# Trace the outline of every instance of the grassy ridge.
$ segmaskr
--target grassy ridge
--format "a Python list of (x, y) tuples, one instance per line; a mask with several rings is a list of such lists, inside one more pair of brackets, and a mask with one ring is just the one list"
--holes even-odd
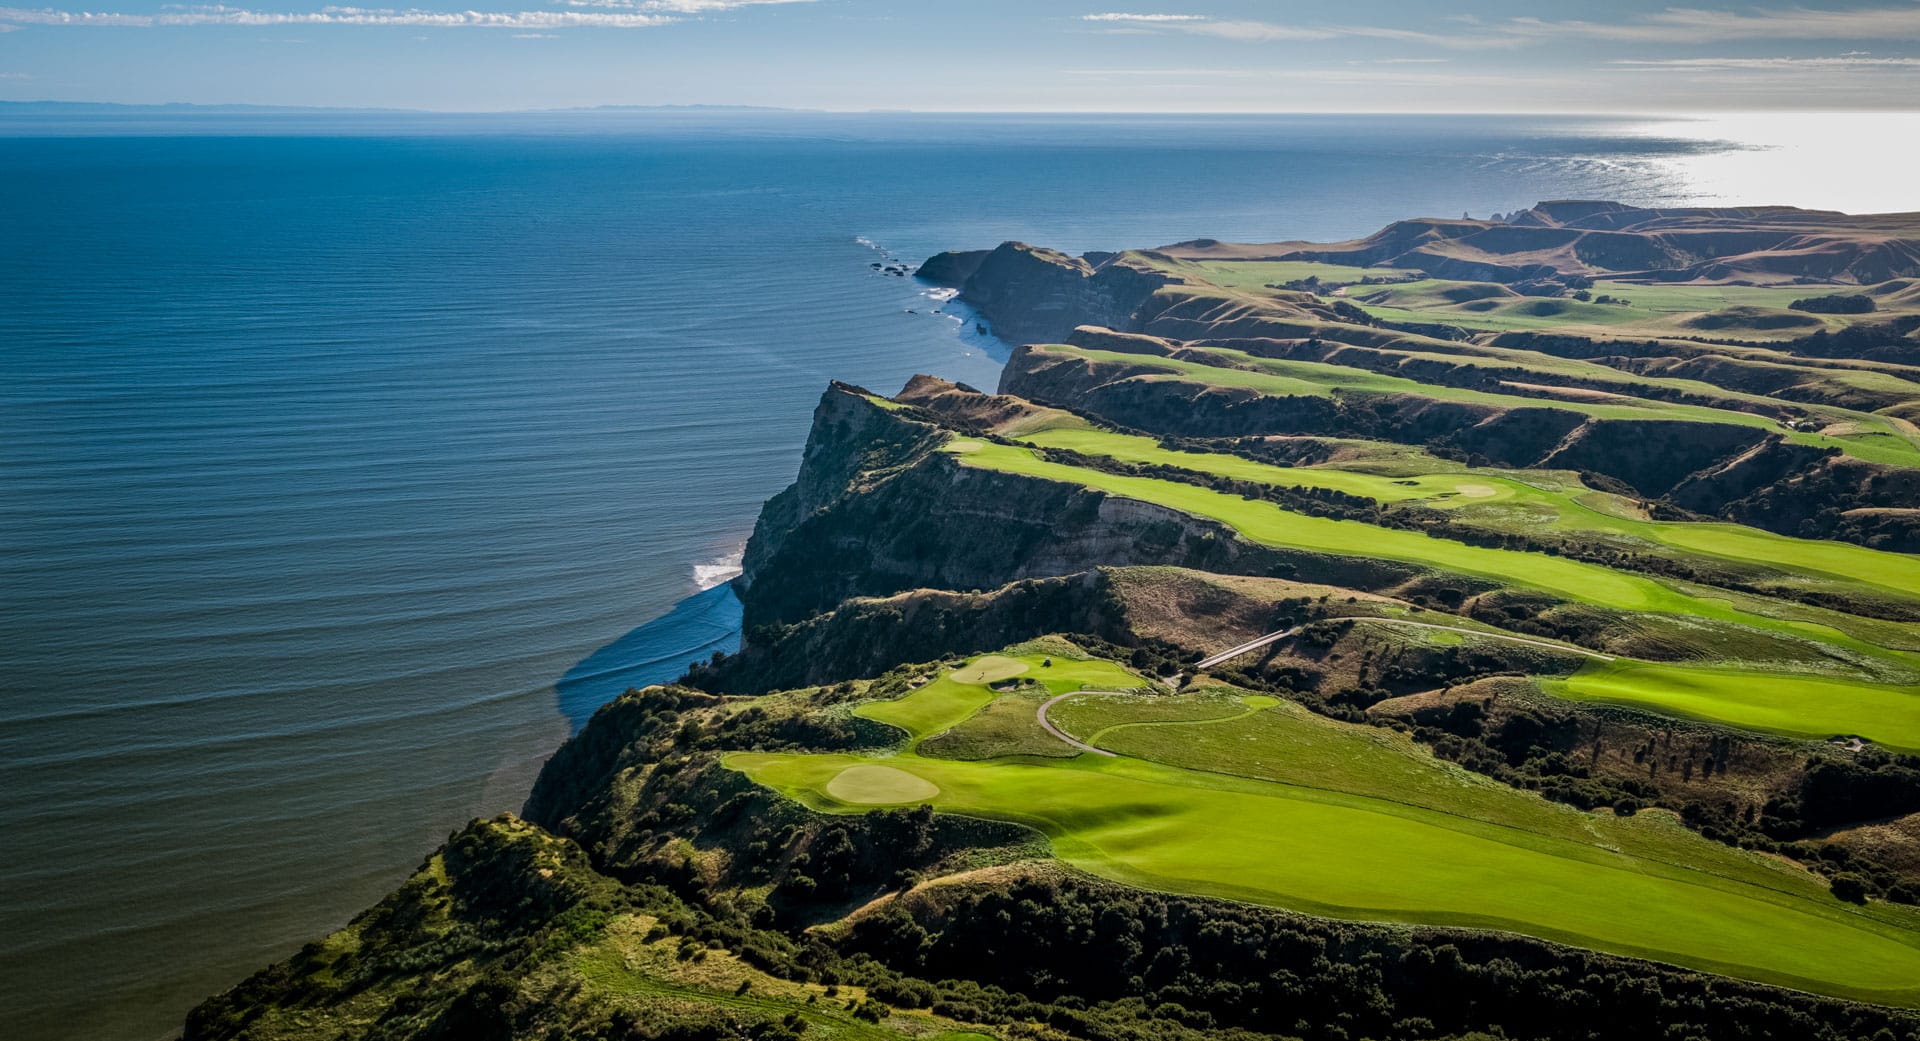
[[(1204, 727), (1130, 716), (1127, 698), (1070, 699), (1069, 725), (1106, 729), (1121, 759), (957, 761), (923, 758), (912, 749), (893, 755), (735, 753), (726, 764), (823, 812), (860, 813), (872, 804), (844, 802), (830, 793), (833, 780), (849, 769), (881, 764), (938, 788), (930, 803), (940, 810), (1024, 822), (1047, 833), (1061, 859), (1099, 875), (1147, 887), (1241, 899), (1341, 917), (1497, 928), (1828, 993), (1903, 1004), (1920, 1002), (1920, 940), (1907, 916), (1838, 904), (1808, 875), (1715, 844), (1659, 819), (1590, 816), (1460, 773), (1387, 736), (1317, 718), (1292, 707), (1247, 703)], [(880, 712), (926, 727), (952, 723), (964, 685), (950, 673)], [(1202, 717), (1227, 710), (1185, 698), (1155, 700)], [(1078, 682), (1075, 662), (1049, 678), (1048, 688)], [(984, 685), (974, 685), (979, 705), (994, 697)]]
[(1391, 477), (1328, 467), (1281, 467), (1231, 455), (1168, 450), (1151, 438), (1066, 424), (1022, 433), (1019, 439), (1043, 447), (1061, 448), (1131, 463), (1172, 466), (1280, 487), (1304, 487), (1336, 490), (1386, 503), (1411, 502), (1438, 509), (1485, 512), (1484, 507), (1510, 503), (1521, 528), (1558, 530), (1617, 534), (1737, 562), (1766, 564), (1797, 572), (1815, 574), (1886, 593), (1920, 599), (1920, 558), (1833, 541), (1800, 539), (1734, 523), (1664, 522), (1624, 514), (1629, 505), (1614, 497), (1575, 486), (1573, 490), (1543, 474), (1544, 488), (1509, 475), (1482, 471), (1434, 473), (1408, 477)]
[[(1600, 400), (1508, 394), (1419, 382), (1413, 379), (1330, 363), (1266, 358), (1227, 348), (1195, 348), (1189, 353), (1207, 356), (1213, 363), (1187, 359), (1050, 344), (1045, 351), (1157, 371), (1169, 379), (1250, 390), (1269, 395), (1327, 397), (1340, 393), (1412, 396), (1505, 409), (1552, 407), (1602, 420), (1689, 421), (1736, 425), (1779, 434), (1790, 442), (1820, 448), (1833, 448), (1865, 461), (1920, 467), (1920, 447), (1888, 426), (1883, 417), (1837, 409), (1814, 409), (1836, 420), (1845, 418), (1860, 428), (1844, 435), (1788, 430), (1765, 415), (1731, 409), (1616, 395)], [(1728, 394), (1701, 384), (1720, 397)]]
[[(1252, 541), (1268, 545), (1424, 564), (1603, 608), (1709, 620), (1764, 631), (1839, 650), (1911, 675), (1913, 655), (1856, 638), (1832, 624), (1757, 613), (1734, 605), (1729, 598), (1698, 595), (1648, 577), (1555, 556), (1472, 546), (1399, 529), (1292, 513), (1269, 504), (1177, 482), (1113, 474), (1041, 460), (1028, 448), (959, 440), (949, 447), (965, 465), (1077, 484), (1224, 523)], [(1771, 674), (1742, 669), (1732, 660), (1725, 667), (1700, 667), (1692, 674), (1722, 677), (1713, 683), (1695, 683), (1688, 697), (1659, 683), (1661, 673), (1643, 673), (1643, 681), (1602, 683), (1590, 678), (1560, 691), (1663, 711), (1684, 703), (1689, 716), (1793, 736), (1857, 734), (1896, 748), (1920, 750), (1920, 687), (1871, 682), (1840, 660), (1827, 665), (1856, 675), (1819, 684), (1816, 697), (1739, 694), (1774, 682)], [(1843, 624), (1871, 629), (1871, 625), (1841, 614), (1805, 609)]]

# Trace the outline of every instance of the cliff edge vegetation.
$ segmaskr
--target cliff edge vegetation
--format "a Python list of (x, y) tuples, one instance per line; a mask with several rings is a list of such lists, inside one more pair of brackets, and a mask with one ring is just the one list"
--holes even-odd
[(796, 481), (762, 510), (738, 582), (747, 630), (740, 649), (609, 703), (546, 764), (520, 816), (473, 822), (378, 907), (193, 1012), (187, 1038), (1074, 1039), (1920, 1039), (1920, 454), (1920, 219), (1773, 209), (1663, 211), (1562, 201), (1490, 221), (1406, 221), (1353, 243), (1242, 245), (1212, 241), (1081, 257), (1016, 243), (933, 258), (923, 268), (1019, 345), (993, 392), (921, 376), (891, 397), (839, 383), (822, 394)]

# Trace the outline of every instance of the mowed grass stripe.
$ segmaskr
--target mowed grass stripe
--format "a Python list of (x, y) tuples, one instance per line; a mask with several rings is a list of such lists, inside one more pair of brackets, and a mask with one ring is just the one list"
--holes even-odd
[[(1829, 626), (1752, 614), (1719, 600), (1689, 595), (1648, 578), (1551, 555), (1485, 548), (1349, 520), (1309, 517), (1264, 503), (1177, 482), (1113, 474), (1041, 460), (1028, 448), (969, 441), (955, 443), (961, 464), (1084, 486), (1224, 523), (1252, 541), (1268, 545), (1421, 564), (1553, 594), (1565, 600), (1607, 608), (1703, 618), (1804, 638), (1905, 665), (1909, 656), (1858, 640)], [(1688, 715), (1790, 736), (1825, 736), (1854, 733), (1896, 748), (1920, 750), (1920, 689), (1838, 681), (1822, 686), (1823, 697), (1795, 699), (1790, 728), (1764, 722), (1778, 717), (1766, 703), (1744, 698), (1720, 703), (1709, 697), (1688, 699)], [(1612, 699), (1665, 712), (1677, 699), (1649, 684), (1614, 684), (1607, 692)], [(1743, 683), (1768, 683), (1767, 674), (1724, 669), (1725, 681), (1712, 689), (1733, 690)]]
[[(1675, 878), (1622, 854), (1612, 866), (1476, 836), (1402, 806), (1373, 806), (1373, 800), (1270, 784), (1248, 791), (1214, 775), (1134, 760), (1086, 757), (1060, 764), (931, 760), (905, 753), (887, 760), (889, 766), (921, 776), (941, 791), (931, 804), (944, 811), (1025, 822), (1047, 833), (1061, 859), (1090, 872), (1148, 888), (1245, 900), (1331, 916), (1509, 930), (1625, 955), (1653, 958), (1751, 979), (1884, 1002), (1915, 1004), (1920, 957), (1915, 938), (1860, 914), (1701, 872)], [(825, 794), (840, 772), (868, 762), (857, 756), (736, 753), (726, 765), (824, 812), (864, 811)]]
[(1721, 601), (1691, 596), (1648, 578), (1562, 557), (1472, 546), (1415, 532), (1372, 525), (1360, 521), (1313, 517), (1287, 511), (1274, 505), (1174, 481), (1122, 475), (1046, 461), (1023, 447), (977, 442), (955, 442), (955, 456), (964, 465), (1080, 485), (1224, 523), (1257, 543), (1347, 555), (1373, 557), (1427, 565), (1554, 594), (1575, 602), (1625, 610), (1687, 614), (1825, 640), (1848, 639), (1830, 627), (1770, 618), (1738, 610)]
[[(1037, 350), (1153, 370), (1160, 378), (1251, 390), (1270, 395), (1329, 397), (1337, 392), (1387, 395), (1404, 394), (1432, 399), (1506, 409), (1549, 407), (1605, 420), (1688, 421), (1736, 425), (1779, 434), (1790, 442), (1839, 450), (1862, 460), (1920, 467), (1920, 447), (1883, 429), (1845, 438), (1804, 431), (1789, 431), (1765, 415), (1682, 403), (1622, 397), (1606, 402), (1510, 395), (1442, 385), (1337, 364), (1260, 357), (1225, 348), (1195, 347), (1192, 353), (1210, 358), (1211, 362), (1062, 345), (1046, 345)], [(1870, 414), (1821, 409), (1836, 415), (1844, 414), (1881, 429), (1885, 423)]]
[(1658, 521), (1619, 516), (1584, 505), (1573, 495), (1545, 490), (1500, 475), (1471, 471), (1427, 474), (1400, 478), (1330, 468), (1277, 466), (1227, 454), (1183, 452), (1162, 448), (1153, 438), (1066, 425), (1019, 434), (1020, 440), (1042, 447), (1059, 448), (1135, 464), (1164, 465), (1279, 487), (1301, 487), (1334, 490), (1387, 503), (1414, 501), (1439, 509), (1512, 502), (1553, 510), (1555, 517), (1550, 529), (1617, 533), (1704, 555), (1842, 580), (1870, 589), (1920, 598), (1920, 557), (1832, 541), (1801, 539), (1731, 523)]
[(1723, 722), (1750, 729), (1818, 740), (1844, 735), (1858, 736), (1898, 749), (1920, 752), (1920, 689), (1874, 685), (1793, 674), (1745, 672), (1707, 667), (1617, 660), (1589, 663), (1569, 678), (1539, 680), (1544, 691), (1564, 698), (1647, 708), (1686, 718)]

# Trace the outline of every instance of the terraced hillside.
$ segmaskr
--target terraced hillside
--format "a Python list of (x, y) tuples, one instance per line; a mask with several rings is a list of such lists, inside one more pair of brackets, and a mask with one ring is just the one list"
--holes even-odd
[(188, 1037), (1029, 1038), (1920, 1038), (1920, 502), (1920, 350), (1909, 218), (1548, 204), (1501, 222), (1410, 222), (1353, 244), (1246, 246), (1209, 242), (1080, 258), (1018, 244), (931, 259), (921, 275), (950, 284), (1018, 347), (994, 393), (920, 376), (893, 397), (836, 383), (822, 396), (796, 483), (765, 506), (745, 557), (743, 647), (606, 706), (544, 768), (521, 818), (474, 823), (399, 893), (340, 932), (195, 1012)]

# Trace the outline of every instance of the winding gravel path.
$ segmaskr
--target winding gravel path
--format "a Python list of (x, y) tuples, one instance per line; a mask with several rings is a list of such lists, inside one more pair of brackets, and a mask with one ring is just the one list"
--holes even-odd
[[(1617, 660), (1613, 656), (1562, 643), (1456, 626), (1408, 620), (1365, 616), (1349, 616), (1349, 621), (1404, 626), (1455, 632), (1473, 636), (1519, 643), (1575, 654), (1603, 661)], [(1196, 670), (1204, 670), (1297, 633), (1305, 626), (1297, 626), (1269, 634), (1204, 659), (1195, 665)], [(1341, 619), (1325, 619), (1333, 622)]]
[[(1463, 627), (1409, 620), (1363, 616), (1350, 616), (1345, 620), (1455, 632), (1467, 635), (1525, 644), (1583, 656), (1602, 661), (1615, 661), (1617, 657), (1566, 644)], [(1048, 717), (1048, 709), (1067, 698), (1083, 695), (1101, 695), (1115, 692), (1081, 690), (1057, 695), (1042, 703), (1036, 710), (1036, 718), (1040, 726), (1059, 740), (1079, 750), (1106, 757), (1117, 757), (1117, 754), (1076, 739), (1053, 724)], [(1305, 626), (1296, 626), (1268, 634), (1208, 657), (1196, 664), (1195, 671), (1203, 671), (1228, 660), (1269, 645), (1299, 632)]]
[(1081, 741), (1069, 735), (1050, 722), (1047, 715), (1048, 710), (1057, 703), (1067, 698), (1087, 694), (1101, 694), (1110, 692), (1082, 690), (1070, 692), (1053, 697), (1040, 705), (1036, 712), (1037, 721), (1046, 731), (1071, 746), (1086, 752), (1109, 757), (1117, 757), (1115, 753), (1101, 749)]

